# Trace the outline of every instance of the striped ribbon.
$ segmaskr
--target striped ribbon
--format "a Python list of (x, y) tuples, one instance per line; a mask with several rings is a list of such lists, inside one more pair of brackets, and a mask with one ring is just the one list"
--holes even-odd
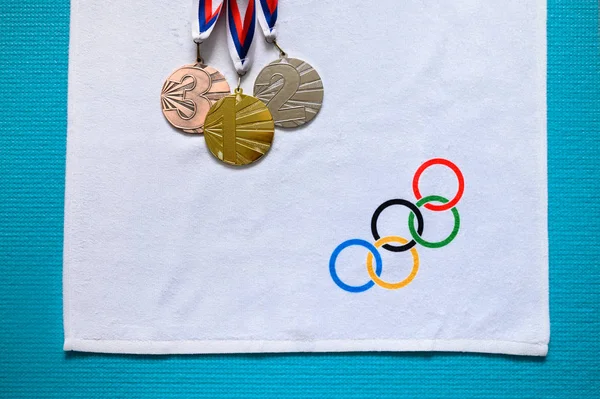
[(258, 19), (262, 28), (264, 35), (268, 42), (273, 42), (276, 38), (276, 25), (278, 13), (278, 0), (256, 0), (258, 5)]
[(248, 70), (250, 66), (250, 61), (249, 52), (253, 42), (256, 25), (256, 9), (254, 0), (227, 0), (227, 23), (229, 51), (234, 64), (235, 68), (239, 75), (244, 75)]
[(211, 34), (221, 13), (223, 6), (223, 0), (193, 0), (192, 33), (192, 35), (195, 42), (200, 43), (204, 42)]

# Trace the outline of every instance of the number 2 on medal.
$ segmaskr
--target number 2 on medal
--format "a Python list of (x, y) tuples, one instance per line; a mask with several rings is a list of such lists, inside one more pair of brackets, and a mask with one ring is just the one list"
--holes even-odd
[(257, 84), (269, 87), (277, 83), (277, 79), (283, 80), (282, 86), (267, 104), (275, 121), (280, 122), (304, 119), (306, 115), (304, 106), (289, 107), (283, 108), (290, 99), (295, 95), (299, 88), (301, 79), (300, 75), (296, 69), (290, 65), (279, 64), (267, 66), (260, 75)]

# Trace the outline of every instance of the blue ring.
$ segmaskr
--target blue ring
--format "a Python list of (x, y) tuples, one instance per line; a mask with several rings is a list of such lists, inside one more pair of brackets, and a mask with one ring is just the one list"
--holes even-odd
[(330, 259), (329, 266), (330, 273), (333, 280), (338, 286), (348, 292), (357, 293), (363, 292), (373, 287), (375, 283), (371, 281), (361, 286), (350, 286), (341, 281), (336, 272), (336, 262), (341, 251), (350, 246), (361, 246), (369, 250), (374, 256), (376, 263), (376, 269), (375, 273), (380, 277), (382, 270), (382, 259), (380, 253), (374, 245), (362, 239), (350, 239), (339, 245), (333, 252)]

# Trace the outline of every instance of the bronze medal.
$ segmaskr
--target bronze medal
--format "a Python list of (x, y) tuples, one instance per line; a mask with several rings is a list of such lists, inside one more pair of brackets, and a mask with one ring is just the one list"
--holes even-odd
[(318, 113), (323, 103), (324, 91), (322, 81), (318, 73), (310, 64), (298, 59), (283, 57), (269, 64), (259, 73), (254, 86), (254, 95), (267, 105), (273, 117), (276, 126), (287, 128), (298, 127), (312, 120)]
[(230, 87), (222, 73), (211, 67), (198, 63), (179, 68), (167, 79), (162, 88), (161, 99), (163, 114), (170, 124), (186, 133), (197, 134), (203, 133), (206, 115), (213, 104), (230, 94)]
[(238, 166), (251, 164), (264, 156), (270, 149), (274, 135), (274, 122), (270, 112), (263, 102), (252, 96), (244, 95), (242, 89), (238, 88), (234, 93), (223, 98), (213, 105), (207, 115), (204, 126), (204, 135), (208, 148), (213, 155), (224, 163)]

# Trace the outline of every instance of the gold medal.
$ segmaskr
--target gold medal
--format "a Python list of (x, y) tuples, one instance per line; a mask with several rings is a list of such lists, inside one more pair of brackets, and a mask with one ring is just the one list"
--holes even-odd
[(200, 62), (194, 65), (187, 65), (176, 70), (164, 83), (161, 95), (161, 99), (163, 114), (170, 124), (186, 133), (197, 134), (203, 134), (205, 118), (211, 106), (224, 97), (230, 94), (230, 87), (222, 74), (215, 69)]
[(238, 166), (251, 164), (264, 156), (270, 149), (274, 135), (274, 121), (269, 109), (257, 98), (243, 94), (242, 89), (238, 87), (234, 93), (223, 98), (214, 104), (209, 111), (204, 124), (204, 135), (208, 148), (213, 155), (224, 163)]
[(266, 66), (259, 74), (254, 85), (254, 95), (266, 104), (273, 116), (276, 126), (287, 128), (298, 127), (312, 120), (318, 113), (323, 103), (324, 91), (322, 81), (316, 70), (307, 62), (293, 58), (288, 58), (284, 52), (280, 50), (282, 57)]

